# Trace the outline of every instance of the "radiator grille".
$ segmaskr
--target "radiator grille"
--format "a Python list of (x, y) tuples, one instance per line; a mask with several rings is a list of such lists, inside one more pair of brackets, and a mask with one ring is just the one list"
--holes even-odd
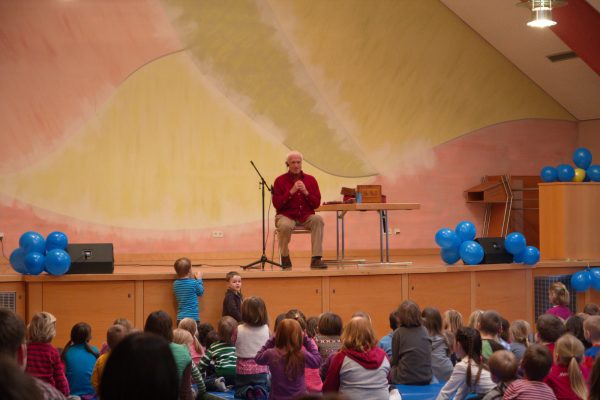
[(16, 312), (16, 292), (0, 292), (0, 307), (9, 309), (14, 312)]

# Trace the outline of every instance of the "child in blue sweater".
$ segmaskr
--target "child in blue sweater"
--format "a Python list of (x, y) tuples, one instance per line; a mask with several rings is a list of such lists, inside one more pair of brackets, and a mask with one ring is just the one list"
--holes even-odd
[(200, 322), (198, 302), (198, 297), (204, 295), (204, 290), (201, 272), (195, 273), (191, 271), (191, 262), (188, 258), (184, 257), (175, 261), (174, 268), (177, 274), (177, 278), (173, 284), (173, 289), (177, 303), (177, 324), (186, 317), (195, 320), (198, 326)]

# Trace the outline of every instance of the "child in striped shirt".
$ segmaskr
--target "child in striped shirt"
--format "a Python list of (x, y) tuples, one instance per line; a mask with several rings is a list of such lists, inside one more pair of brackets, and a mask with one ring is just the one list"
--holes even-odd
[(201, 372), (205, 372), (210, 364), (214, 364), (216, 376), (208, 377), (205, 382), (209, 391), (213, 390), (226, 391), (228, 386), (235, 386), (236, 364), (236, 348), (232, 341), (234, 331), (237, 327), (237, 321), (233, 318), (229, 316), (224, 316), (219, 320), (218, 329), (219, 340), (211, 344), (199, 362), (198, 366)]
[(201, 272), (194, 273), (191, 269), (192, 263), (188, 258), (184, 257), (175, 261), (174, 268), (177, 274), (177, 278), (173, 284), (173, 288), (177, 303), (177, 324), (185, 318), (192, 318), (198, 325), (200, 322), (198, 302), (198, 297), (204, 295), (204, 290)]

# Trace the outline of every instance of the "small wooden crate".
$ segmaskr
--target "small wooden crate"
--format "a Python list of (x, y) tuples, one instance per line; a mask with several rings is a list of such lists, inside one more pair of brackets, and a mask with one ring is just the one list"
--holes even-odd
[(362, 195), (362, 203), (378, 203), (382, 202), (382, 185), (358, 185), (356, 191)]

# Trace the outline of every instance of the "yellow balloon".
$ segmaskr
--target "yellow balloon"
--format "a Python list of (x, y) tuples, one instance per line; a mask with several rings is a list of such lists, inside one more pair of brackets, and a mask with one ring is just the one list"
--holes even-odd
[(583, 182), (583, 179), (584, 181), (586, 175), (586, 171), (583, 169), (579, 168), (575, 168), (575, 174), (572, 180), (574, 182)]

